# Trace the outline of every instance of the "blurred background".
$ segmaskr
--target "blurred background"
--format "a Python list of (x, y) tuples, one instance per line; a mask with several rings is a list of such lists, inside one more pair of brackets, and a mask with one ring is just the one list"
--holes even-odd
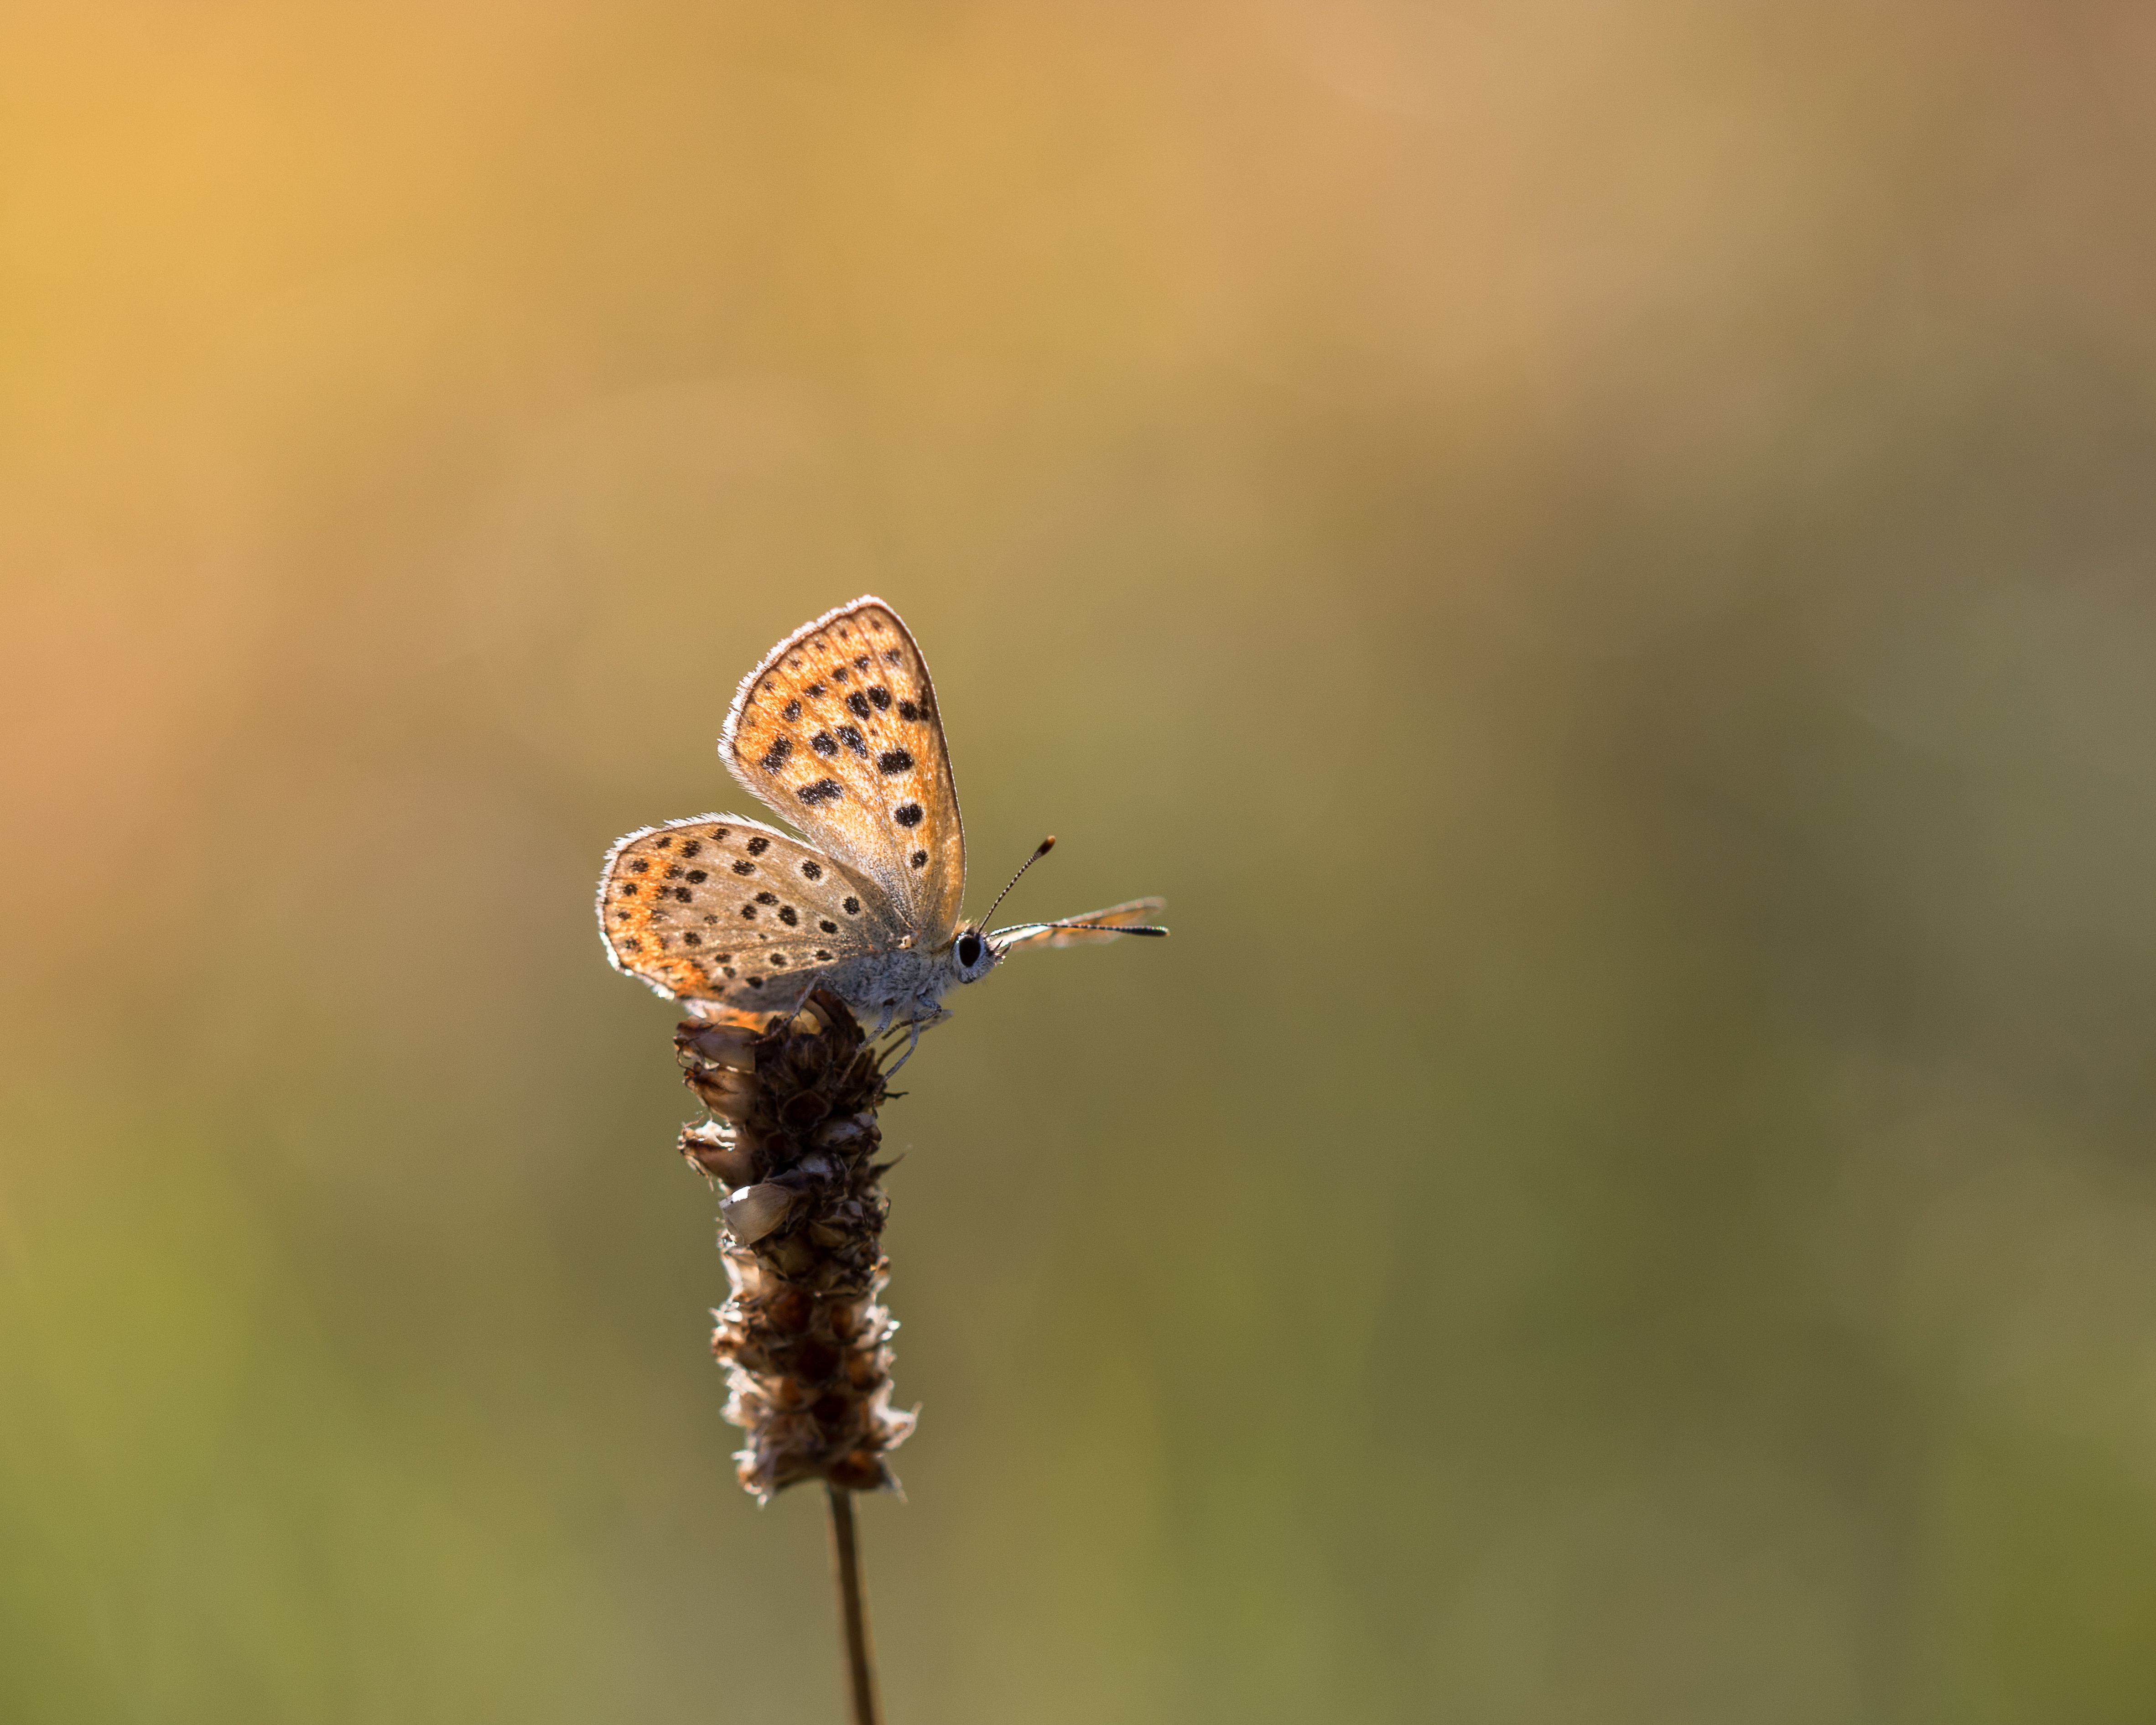
[(1040, 916), (1162, 891), (1177, 938), (1018, 960), (927, 1044), (889, 1110), (900, 1396), (924, 1408), (896, 1499), (864, 1507), (874, 1613), (892, 1722), (1322, 1721), (1501, 1725), (2140, 1722), (2156, 1715), (2156, 816), (2149, 738), (2156, 712), (2156, 20), (2127, 3), (1252, 0), (1051, 7), (1015, 0), (90, 4), (0, 11), (0, 639), (8, 951), (0, 1171), (0, 1715), (22, 1722), (835, 1721), (841, 1702), (818, 1497), (756, 1509), (733, 1485), (706, 1311), (724, 1296), (710, 1194), (679, 1163), (670, 1009), (605, 964), (589, 898), (608, 843), (642, 823), (744, 805), (712, 749), (735, 681), (783, 632), (865, 590), (902, 610), (937, 672), (982, 896), (1049, 830), (1064, 841), (1009, 906)]

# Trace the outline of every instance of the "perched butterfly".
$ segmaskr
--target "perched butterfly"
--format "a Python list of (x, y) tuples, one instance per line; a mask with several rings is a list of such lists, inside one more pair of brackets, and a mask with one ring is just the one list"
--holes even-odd
[(755, 797), (798, 824), (810, 843), (754, 819), (722, 814), (678, 820), (628, 834), (609, 851), (598, 890), (598, 914), (613, 965), (667, 997), (757, 1013), (795, 1008), (816, 987), (829, 988), (881, 1032), (896, 1020), (919, 1029), (948, 1015), (939, 1003), (953, 987), (980, 980), (1012, 950), (1168, 932), (1148, 922), (1165, 907), (1161, 899), (1138, 899), (1078, 918), (987, 930), (986, 919), (961, 920), (965, 873), (963, 824), (928, 668), (904, 624), (880, 599), (865, 596), (811, 622), (776, 646), (739, 685), (718, 745), (727, 768)]

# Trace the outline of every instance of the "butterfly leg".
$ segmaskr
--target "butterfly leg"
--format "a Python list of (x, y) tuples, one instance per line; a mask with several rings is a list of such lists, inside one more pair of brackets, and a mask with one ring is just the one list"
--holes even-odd
[(917, 1019), (911, 1022), (911, 1033), (906, 1052), (890, 1067), (886, 1069), (884, 1076), (887, 1078), (896, 1072), (909, 1060), (917, 1046), (920, 1036), (921, 1021)]
[(917, 1046), (922, 1030), (943, 1022), (955, 1015), (947, 1009), (936, 1009), (922, 1015), (916, 1016), (907, 1021), (911, 1034), (906, 1052), (887, 1071), (894, 1072), (909, 1059)]
[(819, 974), (812, 972), (808, 980), (807, 985), (793, 1004), (787, 1011), (785, 1019), (788, 1021), (800, 1014), (819, 984)]

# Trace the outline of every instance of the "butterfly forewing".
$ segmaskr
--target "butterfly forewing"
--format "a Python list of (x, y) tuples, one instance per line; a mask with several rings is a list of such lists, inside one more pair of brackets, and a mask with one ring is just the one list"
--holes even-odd
[[(993, 940), (1006, 951), (1030, 946), (1062, 947), (1116, 940), (1124, 931), (1152, 927), (1165, 911), (1165, 900), (1158, 897), (1145, 897), (1055, 923), (1024, 924), (993, 932)], [(1063, 923), (1109, 926), (1083, 927), (1065, 927)]]
[(742, 682), (719, 743), (727, 767), (748, 789), (844, 864), (880, 886), (921, 945), (938, 947), (955, 932), (964, 883), (963, 838), (954, 787), (932, 681), (917, 646), (896, 614), (878, 599), (866, 597), (826, 614), (782, 642)]
[(715, 1000), (747, 1009), (769, 1009), (778, 993), (788, 1000), (808, 987), (811, 974), (892, 947), (904, 934), (880, 889), (841, 863), (761, 823), (721, 814), (679, 821), (629, 835), (609, 855), (599, 889), (599, 914), (616, 967), (672, 997)]

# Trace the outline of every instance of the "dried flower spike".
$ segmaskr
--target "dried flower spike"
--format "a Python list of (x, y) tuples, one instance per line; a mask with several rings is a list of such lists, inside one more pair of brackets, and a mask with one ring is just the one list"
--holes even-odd
[(727, 1418), (748, 1433), (737, 1459), (741, 1484), (761, 1500), (800, 1481), (821, 1478), (842, 1492), (896, 1486), (885, 1457), (911, 1432), (916, 1415), (890, 1408), (892, 1320), (877, 1300), (889, 1274), (879, 1240), (889, 1205), (880, 1187), (875, 1111), (886, 1096), (881, 1063), (852, 1014), (835, 993), (819, 988), (798, 1017), (775, 1016), (765, 1029), (741, 1020), (685, 1019), (676, 1030), (686, 1081), (715, 1118), (684, 1130), (680, 1147), (691, 1163), (723, 1186), (721, 1249), (733, 1294), (716, 1316), (714, 1353), (728, 1369)]

